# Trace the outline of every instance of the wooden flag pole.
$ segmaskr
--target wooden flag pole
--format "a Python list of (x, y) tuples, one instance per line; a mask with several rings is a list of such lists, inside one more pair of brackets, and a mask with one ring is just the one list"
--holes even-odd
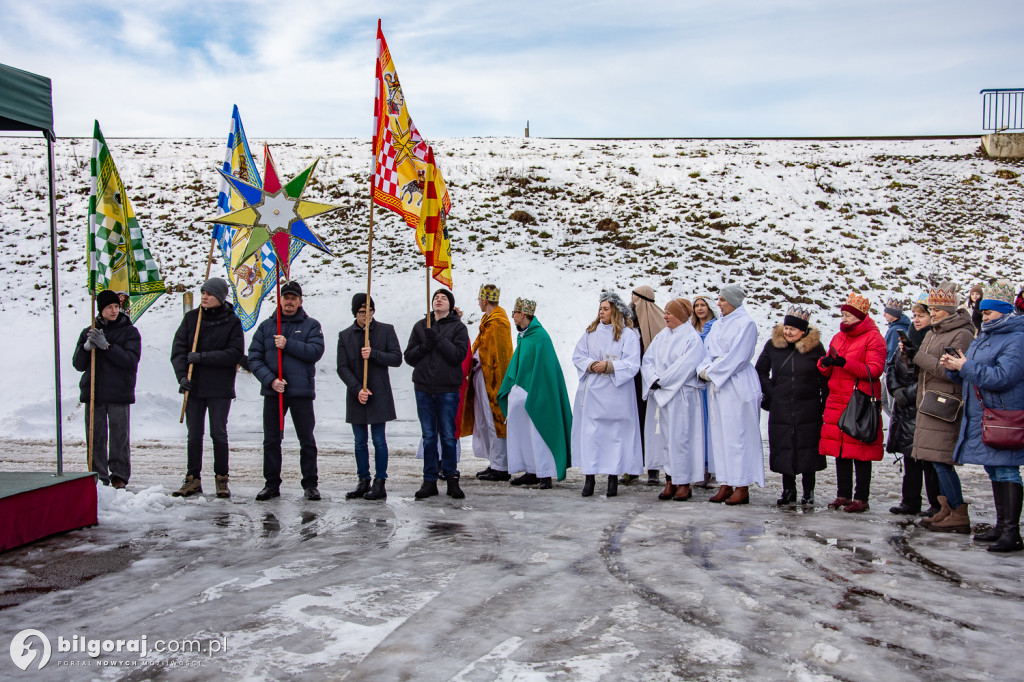
[[(202, 319), (203, 309), (200, 298), (200, 307), (198, 315), (197, 324), (191, 349), (191, 352), (196, 352)], [(207, 261), (206, 272), (204, 283), (209, 279), (216, 239), (211, 237), (211, 243)], [(184, 394), (179, 423), (183, 423), (190, 391), (186, 391)], [(187, 380), (191, 381), (193, 370), (193, 364), (189, 363), (187, 373)]]
[(426, 270), (426, 286), (428, 309), (426, 324), (427, 329), (431, 327), (431, 313), (432, 311), (430, 289), (431, 283), (431, 275), (432, 271), (431, 266), (427, 263)]
[[(368, 240), (367, 283), (366, 301), (365, 303), (366, 311), (364, 337), (364, 347), (370, 347), (370, 332), (369, 328), (372, 320), (372, 309), (370, 304), (371, 288), (372, 263), (373, 231), (374, 224), (373, 219), (373, 202), (372, 197), (373, 187), (371, 174), (369, 221)], [(363, 381), (363, 390), (367, 390), (368, 386), (368, 358), (364, 358), (363, 367), (364, 372)]]
[[(94, 346), (90, 352), (91, 356), (90, 363), (90, 389), (87, 463), (89, 472), (93, 472), (93, 454), (94, 432), (95, 408), (95, 381), (96, 359), (96, 349)], [(92, 291), (90, 308), (91, 312), (91, 321), (90, 330), (95, 329), (96, 325), (96, 294)]]

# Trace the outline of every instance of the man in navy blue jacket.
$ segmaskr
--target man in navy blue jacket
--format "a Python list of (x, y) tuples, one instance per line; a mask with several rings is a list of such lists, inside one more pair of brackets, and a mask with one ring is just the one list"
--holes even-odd
[[(263, 425), (264, 429), (264, 476), (266, 485), (256, 496), (256, 500), (263, 501), (280, 496), (281, 450), (282, 433), (279, 417), (279, 395), (283, 394), (284, 412), (291, 412), (293, 425), (300, 444), (300, 466), (305, 499), (319, 500), (317, 464), (317, 448), (313, 433), (315, 422), (313, 403), (315, 396), (315, 365), (325, 351), (324, 336), (319, 322), (307, 315), (302, 307), (302, 290), (297, 282), (292, 281), (281, 287), (281, 333), (277, 334), (277, 310), (257, 328), (249, 348), (248, 361), (250, 371), (261, 383), (261, 393), (264, 397)], [(278, 348), (282, 354), (283, 378), (278, 379)]]

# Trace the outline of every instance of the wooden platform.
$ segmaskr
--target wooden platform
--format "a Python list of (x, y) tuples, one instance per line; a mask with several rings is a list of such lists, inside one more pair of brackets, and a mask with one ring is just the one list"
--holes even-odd
[(67, 473), (61, 476), (50, 473), (32, 472), (2, 472), (0, 476), (0, 552), (58, 533), (97, 524), (97, 496), (95, 475), (91, 473)]

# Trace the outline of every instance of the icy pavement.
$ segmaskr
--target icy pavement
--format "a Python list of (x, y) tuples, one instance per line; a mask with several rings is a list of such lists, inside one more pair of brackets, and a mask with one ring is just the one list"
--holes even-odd
[[(258, 449), (236, 443), (232, 462), (234, 498), (172, 498), (184, 460), (179, 447), (148, 442), (133, 448), (134, 477), (127, 493), (100, 488), (100, 525), (0, 554), (0, 675), (5, 679), (246, 679), (585, 680), (734, 679), (861, 680), (1020, 679), (1024, 556), (993, 556), (964, 536), (928, 533), (888, 513), (899, 474), (889, 461), (876, 465), (871, 512), (857, 516), (825, 509), (835, 490), (832, 469), (820, 475), (814, 510), (775, 508), (779, 477), (771, 475), (769, 488), (753, 490), (752, 505), (733, 508), (710, 504), (701, 490), (689, 503), (659, 502), (656, 488), (633, 484), (614, 498), (581, 498), (578, 469), (549, 492), (473, 480), (482, 461), (467, 456), (462, 463), (466, 500), (413, 501), (420, 463), (407, 453), (395, 453), (387, 503), (343, 500), (354, 479), (351, 453), (325, 448), (320, 458), (322, 503), (302, 500), (295, 451), (287, 450), (282, 498), (265, 503), (252, 500), (260, 485)], [(148, 655), (146, 667), (109, 664), (138, 656), (57, 652), (56, 637), (93, 639), (220, 640), (224, 649), (211, 654)], [(14, 667), (6, 649), (12, 636), (24, 628), (38, 629), (54, 642), (53, 658), (44, 669), (24, 673)], [(52, 451), (38, 443), (3, 441), (3, 470), (48, 469)], [(975, 523), (993, 521), (988, 484), (978, 468), (962, 470)], [(77, 463), (81, 446), (67, 447), (68, 462)]]

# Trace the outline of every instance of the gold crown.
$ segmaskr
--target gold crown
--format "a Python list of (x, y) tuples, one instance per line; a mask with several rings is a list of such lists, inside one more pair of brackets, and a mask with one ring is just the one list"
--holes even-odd
[(485, 284), (480, 287), (478, 298), (489, 302), (498, 303), (500, 296), (500, 288), (492, 284)]
[(536, 301), (518, 297), (515, 303), (513, 312), (523, 313), (531, 316), (535, 314), (537, 305)]
[(792, 306), (787, 310), (786, 316), (791, 316), (800, 319), (804, 321), (808, 321), (810, 316), (810, 311), (801, 307), (797, 306)]
[(928, 291), (927, 306), (947, 306), (956, 307), (958, 302), (956, 293), (953, 289), (933, 288)]
[(870, 310), (870, 301), (856, 292), (851, 292), (845, 304), (854, 308), (860, 311), (866, 315)]

